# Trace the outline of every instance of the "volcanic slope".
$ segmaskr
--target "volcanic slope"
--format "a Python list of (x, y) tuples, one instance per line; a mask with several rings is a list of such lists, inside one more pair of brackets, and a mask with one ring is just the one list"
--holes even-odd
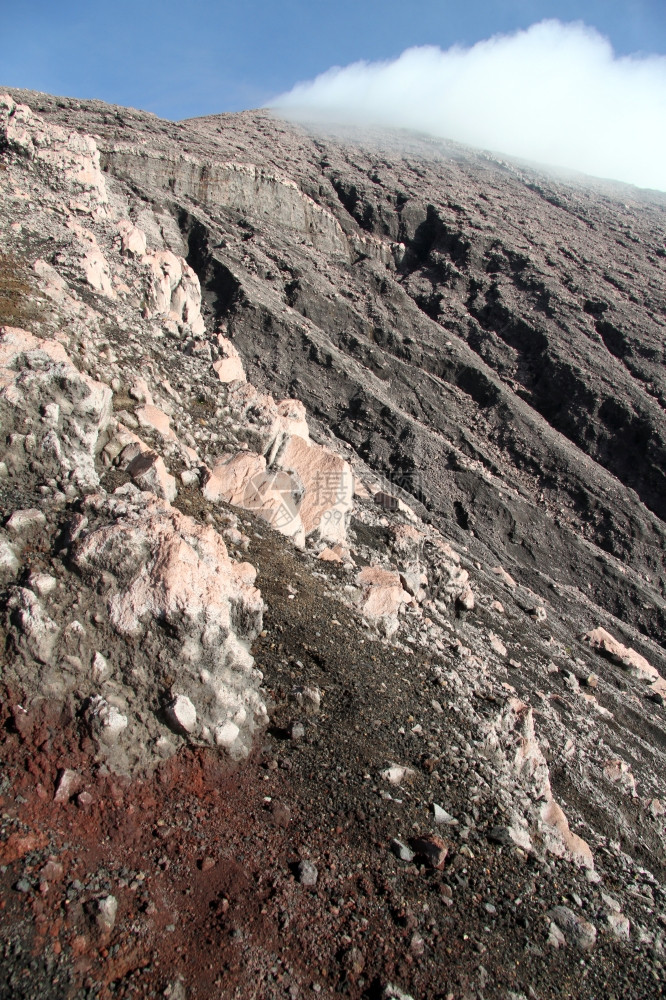
[(138, 111), (14, 90), (3, 107), (0, 418), (7, 445), (3, 471), (4, 743), (2, 874), (8, 891), (5, 961), (14, 996), (46, 995), (44, 981), (59, 979), (53, 995), (216, 995), (296, 996), (299, 990), (372, 997), (430, 996), (654, 996), (664, 989), (665, 638), (665, 196), (618, 185), (549, 175), (533, 167), (410, 134), (320, 135), (258, 111), (171, 123)]
[(215, 116), (176, 124), (91, 102), (80, 106), (32, 97), (45, 116), (98, 135), (104, 170), (130, 184), (178, 225), (190, 262), (200, 277), (209, 318), (226, 329), (243, 356), (251, 380), (278, 395), (296, 394), (319, 420), (375, 467), (420, 494), (429, 512), (485, 557), (501, 558), (533, 587), (577, 585), (595, 602), (659, 643), (664, 637), (665, 388), (664, 383), (665, 197), (624, 186), (551, 178), (534, 169), (412, 135), (370, 135), (364, 143), (320, 138), (261, 113)]

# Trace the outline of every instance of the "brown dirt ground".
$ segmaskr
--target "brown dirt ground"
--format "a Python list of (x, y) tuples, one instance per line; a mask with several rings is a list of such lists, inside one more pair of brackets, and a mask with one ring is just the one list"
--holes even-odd
[[(438, 761), (399, 731), (411, 685), (423, 686), (423, 664), (372, 639), (353, 612), (330, 596), (330, 579), (310, 575), (301, 556), (263, 526), (250, 525), (251, 554), (267, 605), (265, 632), (253, 649), (273, 702), (270, 727), (248, 761), (236, 768), (215, 751), (187, 747), (151, 774), (133, 782), (110, 775), (93, 759), (91, 742), (75, 713), (43, 702), (24, 713), (9, 690), (2, 694), (0, 735), (2, 840), (0, 847), (2, 998), (134, 997), (241, 998), (322, 997), (379, 998), (386, 983), (395, 982), (416, 1000), (521, 995), (541, 998), (659, 997), (665, 987), (648, 961), (635, 962), (633, 950), (603, 935), (590, 955), (548, 948), (546, 909), (586, 886), (582, 875), (564, 862), (545, 869), (538, 860), (490, 844), (480, 832), (464, 845), (453, 835), (443, 871), (398, 861), (389, 850), (390, 839), (433, 831), (426, 810)], [(294, 683), (315, 682), (324, 690), (321, 715), (304, 721), (305, 738), (290, 740), (289, 725), (299, 717), (287, 696)], [(399, 803), (381, 797), (377, 772), (395, 758), (415, 768), (416, 778)], [(78, 769), (91, 804), (53, 802), (59, 768)], [(119, 901), (115, 928), (102, 935), (95, 922), (97, 900), (111, 892)], [(445, 776), (446, 800), (452, 811), (465, 808), (465, 773)], [(314, 888), (299, 883), (295, 865), (310, 858), (320, 873)], [(60, 870), (43, 871), (50, 859), (63, 866)], [(445, 739), (447, 715), (439, 724)], [(388, 699), (386, 691), (407, 693)]]

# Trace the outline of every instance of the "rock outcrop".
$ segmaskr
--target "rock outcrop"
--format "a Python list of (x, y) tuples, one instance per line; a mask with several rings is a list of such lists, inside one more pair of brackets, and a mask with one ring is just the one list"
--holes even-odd
[(62, 485), (89, 491), (98, 485), (99, 479), (95, 467), (95, 456), (104, 443), (103, 435), (110, 423), (112, 394), (109, 388), (77, 370), (61, 344), (52, 340), (40, 340), (24, 330), (4, 327), (0, 329), (0, 431), (7, 445), (3, 458), (6, 468), (15, 474), (27, 471), (43, 479), (54, 478)]
[(100, 165), (100, 154), (94, 139), (87, 134), (46, 123), (39, 115), (35, 115), (26, 104), (17, 104), (9, 95), (1, 95), (0, 100), (0, 133), (4, 144), (14, 153), (25, 160), (29, 169), (33, 167), (41, 184), (40, 194), (60, 209), (57, 198), (67, 199), (63, 206), (64, 210), (103, 218), (107, 212), (108, 200), (105, 180)]
[[(119, 634), (136, 640), (160, 626), (169, 628), (180, 644), (179, 654), (169, 668), (173, 675), (170, 706), (187, 697), (196, 714), (196, 724), (182, 728), (213, 744), (230, 723), (236, 726), (236, 740), (224, 743), (236, 754), (246, 753), (255, 724), (265, 722), (266, 708), (257, 691), (262, 677), (254, 668), (248, 646), (261, 630), (262, 601), (258, 590), (253, 586), (256, 573), (251, 564), (230, 562), (222, 537), (211, 527), (202, 525), (148, 494), (128, 486), (109, 497), (91, 496), (84, 509), (107, 521), (75, 542), (71, 561), (94, 588), (103, 583), (108, 592), (107, 605), (111, 623)], [(164, 677), (146, 677), (142, 684), (166, 686)]]
[(349, 248), (340, 224), (332, 213), (304, 193), (293, 180), (280, 176), (261, 164), (233, 162), (201, 162), (191, 156), (180, 156), (176, 159), (144, 147), (118, 146), (106, 153), (105, 162), (117, 176), (145, 185), (147, 177), (156, 188), (171, 187), (175, 195), (200, 202), (212, 210), (232, 210), (263, 222), (276, 223), (287, 228), (323, 251), (349, 256)]

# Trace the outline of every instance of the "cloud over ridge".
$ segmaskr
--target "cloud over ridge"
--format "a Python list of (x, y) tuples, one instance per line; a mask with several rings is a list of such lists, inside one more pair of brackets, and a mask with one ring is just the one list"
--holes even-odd
[(616, 56), (607, 38), (580, 22), (566, 24), (550, 19), (510, 35), (499, 35), (466, 48), (456, 46), (444, 51), (435, 46), (411, 47), (394, 60), (383, 62), (358, 62), (345, 67), (336, 67), (276, 98), (269, 106), (287, 117), (330, 124), (374, 125), (413, 129), (493, 151), (666, 191), (666, 55)]

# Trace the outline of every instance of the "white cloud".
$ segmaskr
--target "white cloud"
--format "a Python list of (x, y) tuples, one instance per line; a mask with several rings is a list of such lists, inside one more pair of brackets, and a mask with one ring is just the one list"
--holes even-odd
[(616, 56), (608, 40), (580, 22), (567, 24), (549, 19), (512, 35), (494, 37), (468, 48), (454, 47), (445, 52), (434, 46), (410, 48), (392, 62), (359, 62), (343, 68), (336, 67), (276, 98), (270, 105), (285, 116), (301, 120), (360, 125), (370, 124), (414, 129), (486, 149), (666, 191), (666, 55)]

